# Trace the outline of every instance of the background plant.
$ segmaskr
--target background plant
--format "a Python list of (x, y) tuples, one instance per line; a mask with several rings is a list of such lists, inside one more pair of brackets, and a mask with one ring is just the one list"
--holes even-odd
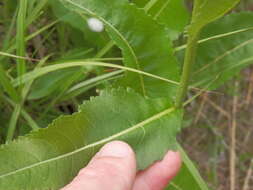
[[(110, 140), (117, 139), (124, 140), (133, 146), (137, 154), (140, 169), (145, 167), (162, 156), (168, 148), (179, 149), (183, 154), (184, 165), (180, 173), (168, 189), (204, 189), (208, 188), (200, 176), (192, 163), (176, 140), (176, 136), (182, 125), (182, 107), (190, 104), (203, 92), (216, 89), (233, 77), (243, 68), (251, 63), (251, 28), (252, 13), (233, 13), (205, 27), (204, 26), (222, 16), (237, 4), (236, 0), (211, 1), (195, 0), (191, 23), (188, 10), (183, 1), (161, 1), (157, 0), (143, 1), (110, 1), (110, 5), (106, 1), (74, 0), (48, 1), (24, 0), (22, 1), (4, 1), (1, 7), (4, 32), (0, 62), (1, 96), (2, 105), (1, 114), (2, 124), (1, 129), (2, 143), (9, 142), (0, 149), (1, 158), (0, 175), (0, 187), (4, 189), (56, 189), (69, 182), (79, 169), (86, 164), (99, 147)], [(104, 23), (107, 30), (96, 34), (88, 28), (87, 21), (91, 17), (96, 17)], [(68, 114), (78, 112), (70, 116), (62, 116), (44, 129), (57, 115)], [(15, 137), (26, 134), (33, 129), (29, 135), (10, 142)], [(234, 178), (231, 178), (231, 189), (235, 187)], [(179, 65), (185, 56), (183, 68)], [(188, 100), (184, 102), (189, 87)], [(184, 45), (185, 39), (188, 39), (188, 45)], [(232, 149), (230, 157), (235, 157)], [(58, 172), (66, 175), (59, 177)], [(234, 164), (231, 162), (232, 174)], [(239, 6), (245, 6), (246, 1)], [(190, 75), (192, 69), (192, 81)]]

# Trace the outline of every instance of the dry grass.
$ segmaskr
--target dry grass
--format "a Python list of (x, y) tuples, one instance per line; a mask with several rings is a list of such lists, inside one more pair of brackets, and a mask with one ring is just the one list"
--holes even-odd
[(188, 108), (188, 117), (196, 118), (190, 121), (189, 121), (180, 138), (191, 157), (200, 166), (200, 170), (202, 174), (209, 183), (212, 188), (216, 190), (253, 190), (253, 163), (252, 159), (253, 153), (253, 119), (252, 115), (253, 111), (253, 68), (250, 68), (243, 71), (238, 79), (234, 80), (235, 87), (233, 87), (233, 80), (220, 90), (222, 92), (229, 92), (231, 93), (222, 95), (208, 94), (204, 94)]

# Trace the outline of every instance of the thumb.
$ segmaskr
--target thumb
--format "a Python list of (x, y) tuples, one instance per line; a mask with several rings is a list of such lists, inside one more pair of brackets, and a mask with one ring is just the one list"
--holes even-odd
[(105, 145), (95, 156), (86, 167), (81, 170), (76, 178), (67, 186), (61, 190), (81, 190), (86, 189), (99, 190), (103, 189), (104, 190), (129, 190), (132, 188), (136, 172), (136, 162), (134, 153), (130, 146), (123, 142), (119, 141), (115, 141)]

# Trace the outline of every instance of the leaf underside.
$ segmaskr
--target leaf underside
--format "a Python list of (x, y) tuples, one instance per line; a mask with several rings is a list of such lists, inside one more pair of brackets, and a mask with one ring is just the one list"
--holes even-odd
[(181, 112), (170, 107), (171, 103), (164, 99), (153, 100), (144, 98), (131, 90), (119, 89), (115, 90), (111, 90), (103, 91), (100, 96), (92, 98), (81, 106), (79, 112), (69, 116), (63, 116), (54, 121), (48, 128), (39, 130), (6, 145), (0, 146), (0, 189), (10, 190), (17, 189), (24, 189), (28, 190), (41, 189), (58, 189), (71, 181), (73, 177), (77, 174), (78, 170), (86, 165), (90, 159), (98, 150), (105, 143), (112, 140), (123, 140), (130, 144), (134, 149), (137, 155), (138, 165), (140, 169), (145, 168), (154, 161), (161, 158), (169, 148), (175, 148), (176, 138), (176, 133), (180, 130)]

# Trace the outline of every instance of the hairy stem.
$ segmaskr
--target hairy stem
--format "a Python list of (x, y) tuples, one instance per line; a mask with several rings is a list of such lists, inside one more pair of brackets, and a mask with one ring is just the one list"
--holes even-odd
[(189, 84), (191, 73), (192, 68), (195, 61), (197, 44), (198, 38), (198, 34), (193, 34), (195, 35), (189, 35), (187, 44), (187, 48), (186, 50), (184, 63), (182, 76), (181, 79), (178, 92), (177, 94), (175, 106), (178, 108), (181, 108), (187, 92), (189, 85)]

